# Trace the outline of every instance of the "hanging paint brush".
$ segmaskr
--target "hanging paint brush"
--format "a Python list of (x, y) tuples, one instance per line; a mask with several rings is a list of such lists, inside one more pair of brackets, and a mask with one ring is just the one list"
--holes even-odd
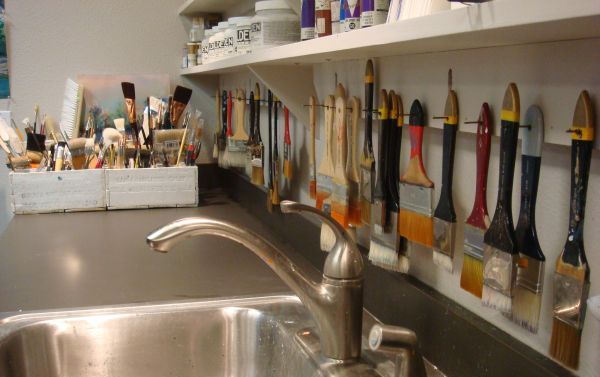
[(346, 100), (344, 96), (340, 96), (336, 98), (335, 107), (335, 129), (336, 139), (335, 166), (333, 180), (333, 187), (331, 199), (331, 216), (346, 229), (349, 225), (349, 204), (348, 181), (346, 174), (347, 144), (346, 123)]
[(352, 117), (352, 122), (348, 128), (349, 132), (348, 155), (346, 166), (346, 174), (348, 178), (349, 213), (349, 222), (350, 226), (357, 228), (362, 226), (361, 213), (361, 204), (359, 190), (360, 173), (359, 172), (359, 162), (357, 156), (358, 134), (359, 123), (361, 114), (361, 104), (360, 99), (356, 97), (352, 97), (351, 105)]
[(246, 175), (252, 179), (252, 162), (254, 150), (257, 144), (256, 135), (256, 129), (255, 122), (256, 118), (255, 113), (256, 111), (254, 97), (254, 93), (255, 92), (251, 91), (248, 99), (249, 107), (249, 136), (248, 141), (246, 145), (246, 161), (245, 165)]
[(518, 137), (520, 114), (520, 103), (518, 90), (515, 84), (511, 83), (506, 90), (502, 106), (500, 146), (500, 157), (498, 199), (494, 216), (491, 224), (484, 236), (485, 247), (483, 264), (484, 272), (484, 282), (482, 294), (482, 303), (486, 306), (493, 308), (505, 313), (510, 313), (515, 281), (518, 255), (512, 215), (512, 193), (516, 153)]
[(317, 196), (317, 184), (316, 161), (316, 116), (316, 104), (317, 102), (315, 97), (311, 96), (309, 99), (309, 119), (310, 123), (309, 166), (309, 194), (311, 199), (316, 200)]
[(285, 192), (289, 192), (289, 187), (292, 177), (292, 153), (291, 146), (290, 125), (290, 121), (289, 112), (288, 108), (284, 106), (284, 118), (285, 122), (284, 141), (284, 153), (283, 174), (288, 188)]
[(233, 105), (233, 98), (232, 93), (230, 90), (227, 94), (226, 105), (226, 122), (227, 126), (226, 131), (226, 146), (224, 151), (223, 160), (223, 167), (231, 167), (232, 159), (231, 157), (232, 153), (232, 148), (230, 148), (230, 145), (236, 145), (230, 141), (233, 136), (233, 127), (232, 123)]
[(273, 103), (273, 96), (272, 91), (268, 90), (268, 143), (268, 187), (267, 208), (269, 212), (272, 212), (273, 208), (274, 185), (273, 158), (273, 140), (272, 133)]
[(478, 121), (476, 144), (476, 184), (474, 205), (470, 215), (466, 221), (464, 231), (464, 247), (463, 264), (460, 283), (461, 288), (478, 297), (481, 298), (483, 286), (483, 254), (485, 246), (484, 241), (484, 235), (489, 226), (490, 222), (487, 205), (486, 194), (492, 130), (491, 125), (490, 110), (488, 104), (484, 103), (481, 109)]
[(544, 125), (542, 112), (538, 106), (531, 106), (526, 113), (525, 123), (529, 128), (524, 130), (522, 140), (521, 208), (515, 232), (519, 256), (515, 289), (512, 307), (512, 320), (533, 333), (537, 333), (541, 304), (544, 273), (545, 257), (539, 244), (535, 222), (535, 211), (541, 163), (541, 152), (544, 139)]
[[(323, 155), (317, 174), (317, 197), (316, 206), (324, 212), (330, 214), (331, 212), (331, 198), (333, 187), (333, 177), (335, 168), (333, 158), (333, 127), (335, 116), (335, 96), (328, 96), (325, 101), (325, 149)], [(330, 251), (335, 241), (335, 236), (330, 228), (324, 222), (321, 227), (320, 240), (320, 246), (322, 251)]]
[(220, 102), (218, 98), (217, 100), (219, 103), (220, 109), (216, 116), (221, 116), (221, 120), (220, 124), (221, 128), (218, 141), (219, 152), (218, 163), (218, 167), (226, 167), (224, 158), (227, 147), (227, 131), (228, 127), (227, 120), (227, 110), (228, 96), (227, 91), (223, 90), (220, 98)]
[(365, 89), (365, 104), (366, 108), (365, 117), (365, 132), (363, 149), (361, 157), (360, 191), (361, 203), (361, 217), (363, 224), (370, 225), (371, 205), (373, 201), (373, 194), (372, 190), (374, 185), (375, 169), (375, 159), (373, 150), (372, 133), (373, 109), (374, 85), (374, 72), (372, 60), (368, 60), (364, 77)]
[(279, 205), (280, 201), (280, 193), (279, 188), (280, 176), (279, 178), (280, 170), (280, 165), (278, 143), (278, 108), (280, 103), (277, 97), (273, 95), (273, 100), (274, 110), (273, 117), (274, 119), (273, 126), (274, 131), (273, 134), (273, 187), (272, 202), (273, 206)]
[(219, 156), (219, 140), (222, 128), (220, 122), (221, 107), (220, 106), (220, 93), (218, 88), (215, 94), (215, 130), (213, 150), (212, 157), (218, 160)]
[(586, 198), (594, 137), (594, 117), (591, 100), (587, 91), (583, 91), (578, 99), (573, 118), (572, 128), (567, 131), (572, 134), (571, 163), (571, 183), (569, 227), (567, 240), (563, 250), (556, 263), (556, 269), (554, 275), (553, 325), (550, 349), (551, 356), (572, 369), (578, 369), (582, 329), (584, 324), (586, 307), (590, 284), (590, 270), (585, 253), (583, 236), (584, 228)]
[(411, 143), (410, 161), (407, 170), (400, 180), (400, 205), (399, 224), (400, 234), (407, 239), (427, 247), (432, 248), (433, 236), (432, 199), (434, 184), (428, 177), (423, 164), (422, 153), (423, 134), (425, 126), (423, 109), (419, 101), (415, 100), (411, 106), (409, 122), (409, 132)]
[(228, 139), (228, 149), (230, 153), (230, 166), (236, 168), (244, 168), (246, 160), (246, 147), (249, 137), (245, 130), (244, 124), (246, 108), (246, 100), (245, 91), (241, 89), (237, 89), (234, 105), (235, 113), (235, 121), (236, 123), (234, 135)]
[(456, 215), (453, 203), (452, 191), (454, 158), (455, 152), (456, 136), (458, 125), (458, 103), (456, 94), (454, 90), (449, 89), (444, 111), (443, 146), (442, 177), (442, 184), (439, 202), (434, 212), (433, 225), (433, 263), (449, 272), (453, 271), (454, 243), (456, 227)]
[(264, 145), (262, 141), (260, 130), (260, 107), (261, 103), (260, 94), (260, 88), (257, 82), (255, 89), (253, 100), (255, 111), (255, 129), (256, 135), (255, 145), (252, 151), (252, 183), (263, 188), (264, 184)]

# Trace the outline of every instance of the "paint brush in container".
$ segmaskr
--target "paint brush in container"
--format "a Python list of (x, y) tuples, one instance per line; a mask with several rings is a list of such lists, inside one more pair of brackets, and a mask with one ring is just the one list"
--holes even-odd
[(492, 130), (491, 125), (490, 110), (488, 104), (483, 103), (477, 123), (476, 152), (476, 184), (474, 204), (471, 213), (466, 221), (464, 229), (464, 246), (463, 265), (461, 275), (460, 284), (461, 288), (478, 297), (481, 298), (483, 286), (483, 254), (485, 246), (484, 241), (484, 235), (490, 224), (488, 212), (486, 194)]
[(428, 178), (423, 163), (422, 150), (424, 127), (424, 113), (420, 102), (416, 99), (411, 106), (409, 122), (409, 134), (411, 142), (410, 158), (407, 170), (400, 180), (400, 202), (399, 225), (400, 234), (408, 240), (415, 242), (427, 247), (431, 248), (433, 241), (432, 197), (435, 184)]
[(443, 141), (442, 182), (441, 191), (439, 201), (434, 213), (433, 224), (433, 263), (449, 272), (453, 271), (454, 244), (456, 228), (456, 214), (454, 206), (452, 193), (454, 158), (455, 152), (456, 136), (458, 125), (458, 102), (456, 92), (450, 86), (445, 106), (444, 114)]
[(137, 122), (136, 108), (135, 85), (129, 82), (122, 82), (121, 84), (124, 97), (125, 98), (126, 112), (129, 123), (134, 132), (136, 144), (136, 148), (140, 146), (139, 137), (139, 130)]
[(349, 204), (348, 181), (346, 174), (347, 143), (346, 122), (346, 106), (347, 102), (345, 96), (337, 96), (335, 103), (335, 132), (336, 136), (335, 159), (335, 164), (331, 200), (331, 216), (341, 225), (346, 229), (349, 225)]
[(260, 109), (261, 105), (260, 92), (260, 88), (257, 82), (255, 89), (254, 96), (252, 99), (255, 109), (255, 134), (256, 138), (254, 147), (252, 149), (252, 183), (260, 187), (264, 186), (264, 145), (262, 141), (260, 130)]
[(172, 125), (176, 128), (183, 113), (192, 96), (192, 90), (181, 86), (177, 86), (174, 92), (172, 100), (170, 104), (170, 120)]
[(363, 224), (370, 225), (371, 205), (373, 201), (373, 192), (375, 173), (375, 159), (373, 150), (372, 133), (373, 112), (374, 82), (374, 72), (372, 60), (368, 60), (364, 77), (365, 91), (365, 130), (364, 143), (361, 158), (360, 186), (361, 208), (361, 217)]
[(544, 139), (544, 125), (542, 112), (538, 106), (532, 106), (526, 111), (525, 123), (530, 128), (523, 130), (522, 143), (521, 207), (515, 232), (519, 255), (516, 282), (512, 307), (512, 320), (535, 334), (538, 330), (538, 326), (543, 286), (545, 258), (539, 243), (535, 220), (536, 203), (541, 163), (541, 152)]
[(590, 270), (585, 253), (583, 237), (586, 199), (594, 137), (594, 117), (591, 100), (587, 91), (583, 91), (578, 99), (573, 118), (572, 128), (568, 130), (572, 136), (571, 159), (571, 178), (570, 211), (568, 233), (568, 237), (562, 252), (557, 260), (554, 276), (553, 325), (550, 348), (551, 356), (570, 368), (577, 369), (579, 364), (580, 345), (586, 310), (586, 305), (590, 284)]
[(500, 152), (499, 180), (498, 197), (495, 213), (490, 226), (484, 236), (485, 247), (483, 260), (484, 282), (482, 294), (482, 303), (486, 306), (496, 309), (504, 313), (511, 313), (512, 301), (516, 276), (518, 253), (512, 215), (512, 194), (516, 154), (518, 138), (520, 115), (520, 103), (518, 90), (515, 84), (511, 83), (506, 90), (502, 106), (501, 121)]
[(351, 125), (348, 127), (349, 131), (348, 154), (346, 166), (346, 173), (348, 180), (349, 212), (349, 225), (354, 228), (358, 228), (362, 226), (361, 211), (361, 200), (359, 192), (360, 179), (359, 166), (359, 162), (357, 156), (357, 151), (359, 124), (361, 113), (361, 104), (360, 99), (356, 97), (352, 97), (351, 103), (352, 121)]
[(309, 120), (310, 124), (309, 155), (309, 195), (311, 199), (316, 200), (317, 196), (317, 183), (316, 160), (316, 115), (316, 110), (317, 102), (315, 97), (311, 96), (309, 99)]

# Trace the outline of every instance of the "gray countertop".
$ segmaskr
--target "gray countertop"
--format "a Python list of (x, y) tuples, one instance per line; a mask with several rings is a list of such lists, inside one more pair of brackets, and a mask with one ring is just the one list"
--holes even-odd
[[(268, 229), (242, 207), (222, 197), (215, 197), (210, 203), (198, 208), (163, 209), (55, 214), (15, 216), (0, 238), (0, 312), (7, 312), (109, 305), (145, 302), (289, 292), (287, 286), (254, 254), (237, 243), (217, 237), (198, 237), (185, 241), (169, 254), (162, 254), (151, 251), (145, 242), (145, 236), (155, 228), (179, 218), (193, 216), (208, 216), (243, 224), (263, 235), (279, 247), (286, 249), (285, 243), (272, 237)], [(288, 250), (287, 254), (302, 267), (311, 269), (310, 274), (316, 277), (318, 272), (301, 257)]]

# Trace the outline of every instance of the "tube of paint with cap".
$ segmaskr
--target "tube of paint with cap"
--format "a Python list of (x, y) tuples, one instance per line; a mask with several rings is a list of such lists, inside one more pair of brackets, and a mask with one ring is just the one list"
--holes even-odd
[(316, 20), (315, 24), (316, 32), (318, 37), (322, 37), (327, 36), (332, 34), (332, 19), (331, 0), (315, 0), (315, 10)]
[(388, 12), (390, 5), (390, 0), (362, 0), (361, 5), (360, 27), (363, 28), (372, 26), (382, 24), (386, 22)]
[(333, 0), (330, 2), (331, 14), (331, 20), (332, 34), (336, 34), (340, 33), (340, 27), (341, 5), (341, 1), (337, 0)]
[(301, 7), (301, 40), (309, 40), (315, 38), (315, 0), (302, 0)]
[(341, 29), (345, 32), (351, 31), (360, 28), (361, 2), (360, 0), (342, 0), (341, 5), (340, 21)]

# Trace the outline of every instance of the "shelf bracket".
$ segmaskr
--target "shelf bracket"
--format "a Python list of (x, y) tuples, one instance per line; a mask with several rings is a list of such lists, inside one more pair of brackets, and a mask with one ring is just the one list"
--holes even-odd
[(309, 122), (309, 117), (308, 110), (305, 106), (308, 102), (310, 96), (317, 96), (314, 84), (312, 66), (278, 65), (273, 66), (267, 65), (254, 65), (247, 68), (279, 98), (301, 124), (308, 128)]

